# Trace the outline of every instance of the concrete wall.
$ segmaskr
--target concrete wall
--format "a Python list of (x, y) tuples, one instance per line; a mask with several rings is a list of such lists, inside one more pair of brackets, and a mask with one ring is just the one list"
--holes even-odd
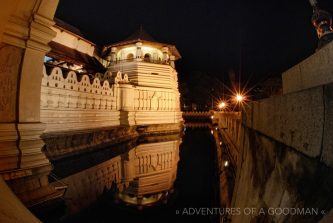
[[(214, 116), (219, 117), (219, 128), (226, 128), (225, 131), (239, 149), (236, 180), (231, 207), (239, 208), (242, 214), (229, 216), (233, 222), (313, 222), (317, 222), (333, 208), (333, 201), (333, 150), (332, 136), (333, 126), (333, 84), (324, 85), (288, 94), (250, 103), (242, 113), (242, 122), (224, 116), (215, 114)], [(287, 215), (268, 212), (269, 208), (300, 208), (313, 208), (319, 212), (318, 214), (300, 215)], [(249, 215), (242, 213), (247, 208), (255, 208), (256, 212)], [(259, 214), (260, 207), (266, 214)]]
[(333, 142), (332, 138), (333, 130), (333, 84), (329, 84), (289, 94), (283, 96), (279, 96), (251, 103), (244, 112), (243, 119), (243, 125), (257, 131), (304, 154), (309, 157), (315, 158), (332, 168), (333, 166)]
[[(333, 170), (320, 162), (316, 158), (312, 158), (303, 154), (292, 148), (260, 133), (252, 129), (244, 128), (241, 138), (242, 142), (240, 155), (239, 170), (236, 179), (236, 184), (234, 189), (232, 206), (240, 209), (242, 214), (231, 216), (232, 222), (291, 222), (295, 223), (314, 222), (318, 222), (333, 206), (333, 192), (331, 189), (333, 186)], [(319, 212), (306, 215), (296, 214), (297, 215), (272, 213), (272, 208), (285, 208), (286, 212), (292, 210), (291, 208), (313, 208)], [(255, 208), (254, 212), (248, 215), (243, 212), (247, 208)], [(259, 214), (261, 208), (265, 214)]]
[(283, 93), (285, 94), (302, 90), (322, 85), (333, 82), (333, 68), (332, 70), (333, 63), (333, 41), (324, 47), (317, 51), (317, 52), (300, 63), (291, 68), (282, 74), (283, 88)]

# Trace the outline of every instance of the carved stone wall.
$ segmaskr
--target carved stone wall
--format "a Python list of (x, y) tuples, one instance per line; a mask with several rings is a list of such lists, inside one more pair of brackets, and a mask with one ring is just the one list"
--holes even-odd
[(20, 68), (20, 61), (22, 60), (23, 50), (17, 47), (2, 43), (0, 43), (0, 103), (0, 118), (1, 122), (11, 122), (15, 121), (16, 117), (16, 102), (17, 90), (18, 78), (17, 74)]
[(59, 67), (54, 67), (48, 75), (44, 67), (43, 72), (41, 95), (41, 121), (46, 124), (46, 132), (70, 131), (84, 129), (88, 129), (124, 125), (146, 125), (166, 123), (178, 123), (182, 120), (179, 105), (179, 93), (173, 89), (152, 87), (142, 87), (132, 85), (125, 73), (117, 72), (113, 77), (111, 71), (104, 74), (96, 74), (92, 81), (88, 75), (79, 75), (72, 70), (65, 75)]
[(20, 66), (20, 61), (22, 60), (23, 50), (17, 47), (9, 45), (4, 43), (0, 43), (0, 164), (0, 171), (5, 170), (17, 168), (18, 164), (18, 158), (19, 150), (16, 145), (16, 141), (18, 137), (17, 134), (16, 128), (14, 123), (16, 119), (16, 103), (18, 79), (18, 74)]

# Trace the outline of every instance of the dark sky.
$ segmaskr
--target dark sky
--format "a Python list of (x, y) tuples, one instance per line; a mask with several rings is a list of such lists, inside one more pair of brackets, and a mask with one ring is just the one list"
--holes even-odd
[[(238, 72), (241, 64), (242, 80), (261, 80), (269, 76), (278, 74), (312, 54), (316, 49), (317, 37), (311, 23), (312, 9), (307, 0), (234, 0), (230, 1), (222, 0), (156, 0), (152, 1), (146, 0), (135, 1), (129, 0), (60, 0), (56, 16), (61, 19), (77, 27), (85, 34), (86, 38), (100, 45), (119, 41), (124, 39), (138, 29), (140, 25), (158, 41), (175, 44), (182, 55), (182, 59), (176, 64), (181, 78), (189, 77), (193, 71), (201, 71), (220, 78), (227, 75), (227, 70), (232, 68)], [(333, 13), (333, 0), (318, 0), (321, 8)]]

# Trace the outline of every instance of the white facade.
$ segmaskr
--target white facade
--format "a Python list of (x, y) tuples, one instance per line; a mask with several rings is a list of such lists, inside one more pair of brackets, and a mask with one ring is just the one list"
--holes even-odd
[(54, 67), (48, 75), (45, 68), (43, 72), (41, 95), (41, 122), (46, 123), (46, 132), (66, 131), (96, 128), (124, 125), (139, 125), (160, 124), (179, 123), (181, 120), (181, 113), (179, 109), (179, 93), (172, 89), (141, 87), (132, 85), (127, 75), (120, 72), (116, 73), (107, 72), (103, 75), (95, 75), (103, 78), (96, 77), (91, 83), (88, 75), (83, 75), (80, 81), (75, 72), (70, 70), (64, 78), (63, 71), (58, 67)]
[[(152, 44), (137, 42), (119, 47), (112, 47), (111, 52), (112, 60), (107, 72), (103, 74), (99, 73), (95, 74), (84, 75), (58, 67), (54, 67), (47, 73), (45, 68), (43, 69), (40, 107), (41, 122), (46, 123), (46, 133), (51, 132), (79, 130), (124, 125), (143, 125), (180, 123), (182, 119), (180, 110), (177, 72), (174, 67), (174, 57), (170, 49), (157, 43)], [(53, 41), (61, 44), (91, 56), (93, 55), (94, 45), (70, 32), (64, 31), (59, 28), (55, 27), (57, 34)], [(131, 53), (130, 59), (122, 60), (128, 57)], [(96, 78), (91, 79), (92, 75)]]
[(53, 26), (52, 29), (56, 32), (56, 36), (55, 37), (52, 41), (68, 47), (70, 48), (86, 54), (92, 57), (95, 50), (95, 44), (69, 31), (58, 26)]

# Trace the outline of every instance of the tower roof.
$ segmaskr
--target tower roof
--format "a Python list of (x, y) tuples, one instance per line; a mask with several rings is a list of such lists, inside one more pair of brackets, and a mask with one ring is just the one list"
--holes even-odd
[(156, 40), (149, 34), (144, 30), (143, 29), (141, 25), (139, 29), (127, 38), (126, 37), (125, 41), (137, 40), (136, 41), (144, 40), (154, 42), (156, 42)]
[(169, 48), (169, 49), (176, 58), (176, 59), (180, 59), (181, 57), (180, 53), (178, 51), (175, 46), (175, 45), (163, 43), (157, 41), (140, 26), (140, 29), (139, 29), (131, 35), (124, 40), (122, 41), (106, 45), (105, 47), (107, 48), (112, 47), (120, 47), (131, 44), (134, 44), (138, 42), (146, 43), (150, 45), (158, 47), (162, 47), (165, 46)]

